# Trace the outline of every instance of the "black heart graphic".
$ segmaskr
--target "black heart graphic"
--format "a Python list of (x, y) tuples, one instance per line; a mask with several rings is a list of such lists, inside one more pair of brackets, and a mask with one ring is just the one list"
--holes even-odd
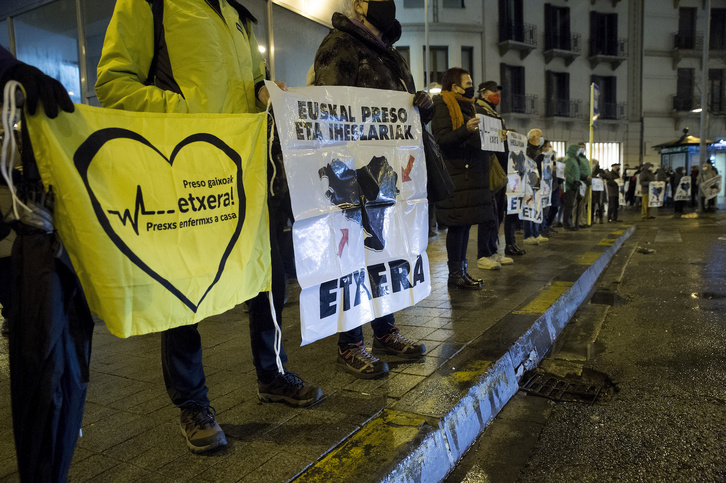
[[(127, 258), (167, 289), (195, 313), (211, 289), (219, 280), (224, 270), (228, 258), (239, 237), (244, 223), (246, 203), (246, 197), (242, 180), (241, 156), (223, 141), (214, 135), (206, 133), (200, 133), (189, 136), (177, 144), (169, 158), (162, 153), (145, 138), (136, 132), (120, 128), (107, 128), (94, 132), (81, 144), (74, 154), (74, 163), (84, 183), (98, 221), (110, 239)], [(221, 151), (237, 166), (237, 187), (238, 205), (237, 222), (234, 233), (227, 245), (219, 264), (215, 278), (206, 290), (198, 302), (194, 303), (170, 282), (150, 267), (137, 255), (130, 248), (114, 230), (89, 183), (88, 176), (88, 169), (95, 156), (106, 143), (118, 139), (129, 139), (140, 143), (154, 150), (172, 167), (175, 158), (182, 148), (193, 143), (208, 143)]]

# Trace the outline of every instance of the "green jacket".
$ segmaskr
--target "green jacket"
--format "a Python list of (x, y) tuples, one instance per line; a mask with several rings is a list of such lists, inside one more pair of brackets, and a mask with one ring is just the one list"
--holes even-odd
[[(156, 85), (145, 85), (153, 55), (154, 45), (153, 17), (149, 3), (142, 0), (118, 0), (107, 32), (97, 74), (96, 91), (100, 104), (105, 107), (137, 111), (176, 113), (237, 113), (260, 112), (265, 108), (256, 98), (255, 85), (265, 79), (265, 64), (251, 26), (257, 21), (234, 0), (165, 0), (163, 20), (164, 40), (159, 58), (159, 71), (167, 66), (173, 79), (165, 85), (166, 76), (158, 75)], [(181, 93), (174, 92), (174, 81)]]
[(576, 144), (570, 144), (566, 150), (566, 155), (564, 159), (565, 167), (565, 191), (579, 190), (581, 177), (580, 168), (580, 164), (577, 153), (579, 146)]
[(580, 180), (586, 183), (587, 187), (591, 185), (591, 180), (586, 179), (592, 176), (592, 172), (590, 162), (584, 155), (579, 155), (578, 157), (580, 173)]

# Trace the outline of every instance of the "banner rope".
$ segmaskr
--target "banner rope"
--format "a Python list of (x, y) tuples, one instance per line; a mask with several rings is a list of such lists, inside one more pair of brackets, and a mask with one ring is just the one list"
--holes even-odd
[[(274, 347), (276, 358), (276, 363), (280, 374), (284, 375), (285, 371), (280, 358), (281, 342), (282, 337), (281, 330), (277, 321), (277, 317), (274, 302), (274, 298), (271, 289), (268, 293), (268, 297), (270, 306), (271, 314), (275, 329), (275, 336)], [(274, 141), (275, 123), (274, 117), (270, 112), (271, 100), (268, 100), (266, 112), (271, 121), (270, 137), (268, 143), (268, 158), (272, 166), (272, 175), (269, 187), (270, 196), (273, 196), (273, 184), (276, 174), (276, 168), (274, 160), (272, 156), (272, 145)]]
[(15, 119), (19, 119), (20, 113), (20, 109), (17, 105), (16, 100), (16, 91), (21, 89), (21, 84), (16, 81), (9, 81), (4, 85), (3, 96), (4, 101), (1, 115), (4, 134), (0, 164), (0, 171), (8, 187), (12, 197), (12, 202), (13, 214), (16, 220), (21, 219), (18, 210), (18, 205), (29, 212), (34, 211), (23, 203), (17, 196), (12, 175), (15, 163), (17, 148), (14, 132)]

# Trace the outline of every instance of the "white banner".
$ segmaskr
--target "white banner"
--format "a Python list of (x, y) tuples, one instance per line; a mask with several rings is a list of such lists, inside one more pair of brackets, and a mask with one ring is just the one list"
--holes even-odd
[(625, 193), (627, 184), (621, 179), (623, 178), (618, 178), (615, 180), (618, 185), (619, 201), (619, 206), (625, 206)]
[(566, 167), (565, 163), (557, 161), (556, 164), (556, 174), (557, 178), (564, 180), (565, 178), (565, 167)]
[(592, 178), (591, 182), (592, 182), (591, 188), (593, 192), (598, 191), (604, 191), (604, 184), (602, 179), (600, 178)]
[(300, 299), (302, 343), (306, 344), (338, 332), (350, 330), (378, 317), (412, 306), (430, 294), (431, 286), (427, 254), (428, 226), (427, 178), (420, 118), (412, 104), (413, 96), (404, 92), (336, 86), (297, 88), (284, 92), (267, 81), (281, 143), (294, 216), (293, 239), (298, 280), (302, 288)]
[(522, 203), (523, 197), (514, 195), (515, 196), (507, 196), (507, 214), (512, 215), (519, 214), (521, 210)]
[(634, 195), (636, 197), (643, 197), (642, 186), (637, 180), (635, 181), (636, 185)]
[(648, 188), (649, 192), (648, 205), (650, 207), (662, 207), (665, 197), (666, 187), (666, 183), (663, 181), (651, 181)]
[(504, 152), (505, 148), (504, 143), (501, 137), (502, 125), (501, 120), (488, 116), (477, 114), (477, 116), (481, 122), (480, 127), (481, 149), (485, 151)]
[(718, 175), (700, 184), (700, 188), (705, 195), (705, 199), (709, 200), (714, 198), (721, 192), (722, 176)]
[(683, 176), (680, 180), (677, 186), (675, 195), (674, 197), (675, 201), (691, 201), (691, 176)]

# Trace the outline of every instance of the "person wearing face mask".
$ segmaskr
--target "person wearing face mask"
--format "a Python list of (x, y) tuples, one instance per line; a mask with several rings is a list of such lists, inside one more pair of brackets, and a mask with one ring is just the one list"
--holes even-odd
[(559, 233), (551, 227), (559, 210), (560, 205), (559, 194), (560, 196), (559, 184), (559, 180), (556, 175), (555, 157), (555, 153), (549, 140), (541, 138), (542, 147), (541, 148), (541, 153), (535, 160), (539, 171), (542, 175), (542, 179), (545, 180), (545, 173), (542, 168), (543, 161), (548, 160), (551, 162), (552, 169), (550, 173), (547, 173), (551, 187), (550, 206), (543, 209), (543, 221), (540, 228), (541, 235), (548, 238)]
[(486, 238), (496, 231), (496, 217), (493, 197), (489, 187), (489, 156), (481, 150), (480, 121), (476, 115), (473, 83), (469, 72), (461, 68), (451, 68), (443, 75), (441, 95), (434, 96), (434, 116), (431, 126), (433, 135), (440, 147), (454, 186), (454, 193), (452, 197), (437, 204), (437, 219), (448, 227), (447, 238), (447, 251), (449, 272), (448, 287), (476, 290), (481, 288), (481, 281), (473, 278), (468, 274), (466, 256), (470, 227), (475, 224), (482, 225)]
[[(332, 18), (333, 29), (323, 40), (315, 56), (314, 69), (316, 86), (349, 86), (409, 92), (414, 95), (413, 104), (418, 108), (424, 125), (429, 122), (433, 114), (433, 104), (431, 98), (422, 91), (416, 92), (412, 75), (406, 62), (392, 46), (401, 37), (401, 24), (395, 19), (396, 7), (393, 0), (344, 0), (343, 13), (335, 12)], [(337, 360), (342, 369), (359, 378), (374, 378), (388, 374), (388, 365), (370, 353), (365, 347), (362, 326), (339, 334)], [(412, 359), (421, 357), (426, 351), (425, 345), (415, 343), (403, 336), (395, 326), (395, 318), (393, 314), (374, 319), (371, 324), (374, 333), (373, 344), (373, 353), (389, 354)]]
[(580, 169), (580, 178), (586, 187), (584, 195), (579, 201), (577, 209), (576, 224), (579, 228), (588, 228), (591, 226), (587, 211), (590, 198), (591, 190), (592, 171), (590, 162), (585, 155), (586, 147), (585, 143), (579, 143), (578, 154), (578, 158)]
[(564, 159), (565, 167), (565, 201), (563, 219), (564, 228), (569, 231), (576, 231), (578, 228), (575, 222), (576, 200), (579, 195), (580, 183), (580, 167), (578, 156), (579, 147), (575, 144), (567, 145), (566, 154)]
[[(498, 269), (503, 265), (514, 264), (513, 259), (509, 257), (500, 255), (497, 250), (499, 228), (501, 224), (505, 222), (505, 251), (510, 252), (514, 255), (525, 254), (516, 246), (515, 237), (517, 215), (508, 215), (514, 218), (506, 223), (506, 187), (502, 187), (498, 192), (493, 193), (495, 205), (496, 223), (496, 228), (493, 232), (485, 225), (478, 225), (478, 256), (477, 267), (483, 269)], [(506, 132), (505, 123), (496, 109), (500, 102), (500, 96), (501, 86), (494, 81), (489, 81), (479, 84), (479, 95), (475, 104), (476, 113), (500, 120), (502, 124), (502, 129), (499, 134), (505, 145), (505, 152), (493, 152), (485, 151), (485, 155), (493, 162), (498, 162), (500, 166), (506, 173), (507, 161)]]

